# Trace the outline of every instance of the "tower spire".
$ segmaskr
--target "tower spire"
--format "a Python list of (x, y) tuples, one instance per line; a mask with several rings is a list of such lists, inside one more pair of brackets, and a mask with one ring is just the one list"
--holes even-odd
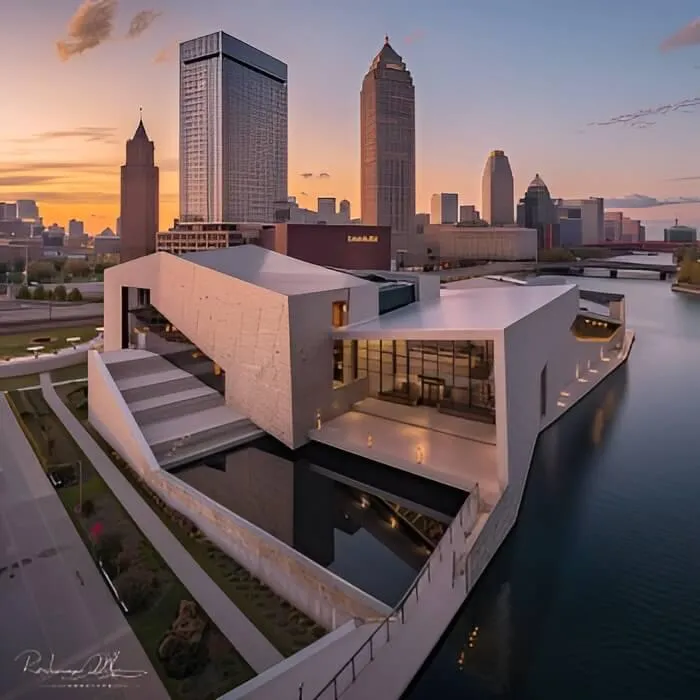
[(388, 34), (385, 34), (385, 44), (389, 45), (389, 38)]

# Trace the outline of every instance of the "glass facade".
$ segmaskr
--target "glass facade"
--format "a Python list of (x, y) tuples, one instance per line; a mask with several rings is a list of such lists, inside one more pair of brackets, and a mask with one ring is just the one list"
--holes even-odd
[(270, 222), (274, 220), (275, 203), (287, 199), (287, 68), (285, 64), (223, 33), (219, 32), (183, 43), (180, 52), (180, 217), (182, 221)]
[(490, 423), (495, 422), (494, 367), (493, 341), (413, 341), (409, 340), (349, 341), (336, 340), (334, 346), (334, 386), (339, 386), (367, 377), (369, 386), (369, 396), (407, 404), (433, 406), (442, 412)]

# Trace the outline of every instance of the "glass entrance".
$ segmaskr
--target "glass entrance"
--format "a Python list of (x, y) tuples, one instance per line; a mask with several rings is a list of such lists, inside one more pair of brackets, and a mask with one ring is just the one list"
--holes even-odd
[(444, 384), (439, 378), (430, 378), (422, 377), (422, 383), (421, 399), (420, 403), (427, 406), (438, 406), (444, 395)]

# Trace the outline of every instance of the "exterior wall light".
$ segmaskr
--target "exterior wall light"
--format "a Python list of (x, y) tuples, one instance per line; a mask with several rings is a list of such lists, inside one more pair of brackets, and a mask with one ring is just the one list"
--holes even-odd
[(318, 408), (316, 411), (316, 415), (315, 419), (316, 427), (317, 430), (320, 430), (322, 425), (321, 414), (321, 412)]
[(373, 447), (373, 438), (371, 434), (368, 434), (367, 439), (367, 445), (369, 448)]
[(420, 444), (416, 446), (416, 460), (417, 464), (423, 464), (424, 454), (423, 448)]

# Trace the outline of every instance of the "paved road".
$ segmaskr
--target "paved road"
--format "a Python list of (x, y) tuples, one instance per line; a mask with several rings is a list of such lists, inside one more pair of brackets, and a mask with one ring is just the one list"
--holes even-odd
[(55, 305), (27, 303), (16, 300), (9, 300), (1, 299), (0, 304), (0, 325), (24, 322), (45, 322), (51, 320), (75, 319), (79, 325), (82, 319), (90, 319), (103, 316), (103, 303), (90, 303), (70, 305)]
[[(167, 699), (168, 695), (96, 568), (13, 416), (4, 395), (0, 394), (0, 573), (0, 699), (10, 700), (74, 700), (77, 696), (99, 700), (120, 700), (130, 698)], [(39, 677), (23, 670), (27, 656), (15, 661), (18, 653), (35, 649), (47, 663), (51, 653), (55, 654), (55, 668), (79, 669), (94, 654), (120, 651), (120, 656), (115, 668), (148, 672), (137, 680), (97, 680), (89, 677), (78, 682), (92, 685), (111, 684), (123, 687), (57, 688), (41, 685)]]

